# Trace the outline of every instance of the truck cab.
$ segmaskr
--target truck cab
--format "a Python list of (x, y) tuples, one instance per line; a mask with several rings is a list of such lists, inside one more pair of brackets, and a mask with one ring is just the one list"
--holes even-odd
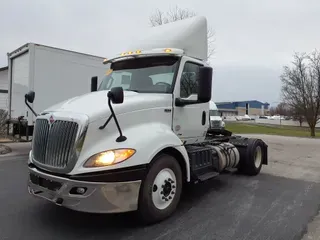
[[(37, 115), (32, 146), (29, 156), (28, 165), (29, 172), (28, 189), (30, 194), (50, 201), (57, 205), (83, 212), (106, 213), (137, 211), (142, 220), (148, 223), (154, 223), (169, 217), (177, 208), (184, 184), (195, 184), (216, 177), (227, 169), (236, 169), (245, 174), (253, 176), (260, 172), (263, 164), (267, 164), (267, 145), (260, 139), (252, 139), (235, 136), (216, 137), (209, 134), (210, 124), (209, 118), (212, 83), (212, 68), (206, 63), (207, 53), (207, 23), (205, 17), (196, 17), (153, 28), (151, 38), (145, 38), (136, 47), (105, 60), (106, 72), (101, 78), (101, 84), (97, 87), (97, 77), (93, 77), (91, 83), (92, 92), (66, 100), (49, 108)], [(35, 98), (35, 91), (25, 95), (26, 102), (33, 102)]]
[(209, 104), (209, 108), (210, 108), (209, 112), (210, 120), (210, 128), (216, 130), (224, 130), (225, 126), (225, 123), (222, 118), (215, 103), (212, 101), (210, 101)]

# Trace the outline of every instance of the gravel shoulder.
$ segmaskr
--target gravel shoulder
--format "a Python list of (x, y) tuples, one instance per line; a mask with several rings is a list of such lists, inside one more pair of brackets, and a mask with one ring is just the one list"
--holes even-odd
[(8, 153), (12, 152), (12, 149), (8, 146), (1, 144), (0, 145), (0, 155), (8, 154)]
[[(270, 163), (268, 166), (264, 166), (262, 171), (271, 175), (282, 176), (287, 178), (298, 179), (311, 182), (320, 183), (320, 139), (316, 139), (293, 137), (276, 136), (255, 134), (242, 134), (242, 136), (255, 137), (263, 139), (269, 146), (269, 159)], [(320, 210), (318, 214), (308, 225), (307, 231), (302, 240), (320, 240)], [(320, 198), (319, 200), (319, 211), (320, 209)]]
[(269, 155), (269, 166), (263, 166), (262, 172), (272, 175), (284, 177), (294, 179), (320, 183), (320, 139), (303, 138), (295, 137), (275, 136), (271, 135), (249, 134), (241, 134), (241, 136), (255, 137), (263, 139), (268, 145)]

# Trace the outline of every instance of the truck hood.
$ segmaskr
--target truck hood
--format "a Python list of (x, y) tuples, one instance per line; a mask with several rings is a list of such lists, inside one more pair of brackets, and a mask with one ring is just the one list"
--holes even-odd
[[(72, 98), (65, 101), (59, 103), (43, 111), (44, 112), (69, 112), (86, 114), (89, 118), (91, 122), (101, 118), (109, 117), (110, 111), (108, 105), (108, 100), (107, 95), (109, 91), (97, 91)], [(124, 102), (121, 104), (111, 104), (116, 114), (117, 115), (130, 112), (137, 111), (150, 108), (167, 107), (171, 107), (171, 96), (167, 94), (143, 93), (139, 93), (128, 91), (124, 91)]]

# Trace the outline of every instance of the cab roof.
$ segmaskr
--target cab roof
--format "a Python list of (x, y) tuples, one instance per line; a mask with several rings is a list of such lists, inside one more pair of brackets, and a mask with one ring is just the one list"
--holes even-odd
[(194, 17), (185, 19), (150, 28), (147, 32), (141, 34), (137, 40), (126, 47), (123, 52), (119, 54), (117, 58), (126, 55), (126, 56), (142, 54), (145, 52), (157, 54), (157, 50), (162, 51), (166, 49), (170, 49), (174, 50), (170, 52), (168, 51), (164, 53), (169, 54), (178, 54), (185, 55), (205, 61), (207, 60), (208, 47), (207, 32), (207, 21), (205, 17), (201, 16), (196, 16)]

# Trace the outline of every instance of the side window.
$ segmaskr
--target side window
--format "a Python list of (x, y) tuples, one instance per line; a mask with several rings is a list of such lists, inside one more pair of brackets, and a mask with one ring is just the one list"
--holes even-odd
[(200, 65), (194, 63), (188, 62), (186, 62), (182, 73), (180, 85), (180, 97), (182, 98), (186, 98), (193, 94), (197, 94), (198, 92), (198, 77), (200, 66)]

